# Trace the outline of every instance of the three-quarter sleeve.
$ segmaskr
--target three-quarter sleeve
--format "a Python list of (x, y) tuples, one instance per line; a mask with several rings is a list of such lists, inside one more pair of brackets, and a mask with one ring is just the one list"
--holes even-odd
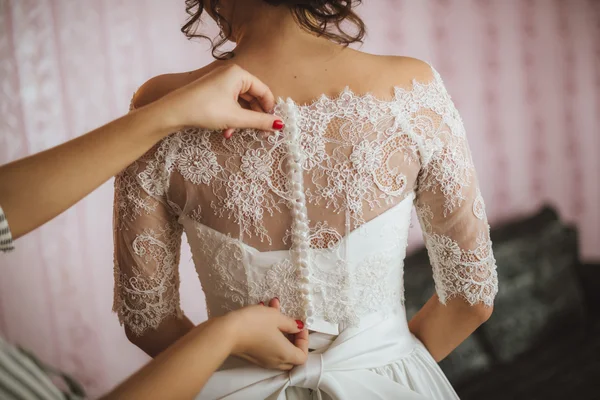
[(415, 205), (432, 267), (436, 290), (440, 302), (444, 304), (452, 298), (460, 298), (472, 305), (482, 303), (491, 307), (498, 289), (496, 263), (493, 255), (484, 203), (479, 188), (473, 163), (462, 120), (445, 88), (439, 75), (434, 70), (434, 81), (428, 86), (427, 93), (417, 106), (412, 116), (412, 125), (415, 135), (419, 137), (421, 152), (421, 167), (417, 182)]
[(115, 276), (114, 311), (118, 314), (120, 322), (125, 325), (135, 334), (141, 335), (148, 329), (156, 329), (165, 318), (172, 315), (181, 317), (179, 294), (179, 279), (178, 270), (182, 228), (166, 199), (167, 176), (159, 156), (154, 149), (119, 174), (115, 180), (114, 223), (114, 270)]

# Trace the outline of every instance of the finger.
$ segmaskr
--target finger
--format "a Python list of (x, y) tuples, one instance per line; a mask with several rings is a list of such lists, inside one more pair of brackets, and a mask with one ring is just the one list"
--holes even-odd
[(231, 116), (231, 123), (228, 125), (232, 128), (252, 128), (267, 131), (274, 131), (283, 129), (284, 125), (280, 118), (269, 114), (254, 111), (246, 110), (240, 108), (234, 111), (235, 114)]
[(278, 369), (283, 371), (287, 371), (291, 370), (294, 366), (295, 365), (289, 364), (282, 364), (278, 366)]
[(231, 128), (229, 128), (223, 131), (223, 135), (225, 138), (226, 139), (230, 139), (232, 136), (235, 129)]
[(309, 333), (307, 329), (305, 329), (300, 332), (294, 335), (294, 345), (303, 352), (303, 353), (308, 354), (309, 344)]
[(276, 297), (269, 302), (269, 307), (274, 308), (279, 311), (280, 311), (280, 302), (278, 298)]
[(299, 332), (304, 329), (304, 324), (302, 321), (293, 319), (283, 315), (284, 314), (279, 314), (280, 319), (278, 328), (279, 328), (281, 332), (285, 333), (294, 334)]
[(243, 70), (243, 82), (242, 89), (239, 95), (249, 95), (257, 100), (263, 110), (268, 111), (272, 110), (275, 104), (275, 100), (274, 96), (268, 86), (251, 74)]
[(289, 363), (295, 365), (300, 365), (304, 364), (307, 360), (308, 356), (308, 333), (305, 337), (301, 337), (300, 339), (296, 339), (296, 343), (293, 345), (290, 344), (290, 350), (285, 359), (286, 363)]
[(244, 101), (244, 103), (248, 105), (248, 107), (242, 107), (247, 109), (249, 108), (252, 110), (259, 112), (265, 112), (267, 113), (271, 110), (265, 110), (263, 109), (261, 104), (254, 98), (249, 95), (246, 94), (240, 95), (240, 99)]
[(262, 109), (262, 107), (260, 103), (254, 99), (250, 101), (249, 106), (250, 104), (250, 109), (257, 112), (267, 112), (267, 110)]

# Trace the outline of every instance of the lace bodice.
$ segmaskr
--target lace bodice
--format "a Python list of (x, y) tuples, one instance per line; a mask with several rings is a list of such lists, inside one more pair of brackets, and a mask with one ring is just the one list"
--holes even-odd
[(410, 88), (395, 88), (391, 100), (380, 100), (371, 95), (355, 95), (349, 88), (333, 99), (323, 96), (308, 106), (279, 101), (275, 111), (286, 122), (285, 130), (269, 137), (255, 130), (238, 131), (229, 141), (211, 130), (187, 129), (174, 133), (121, 173), (115, 180), (115, 310), (132, 331), (141, 334), (148, 328), (156, 328), (167, 315), (180, 315), (178, 266), (181, 235), (185, 231), (206, 298), (209, 315), (216, 315), (278, 296), (285, 314), (305, 321), (312, 330), (335, 334), (340, 325), (353, 325), (368, 313), (392, 313), (403, 301), (403, 267), (412, 207), (416, 208), (431, 261), (437, 294), (442, 304), (457, 296), (472, 305), (479, 303), (491, 305), (497, 290), (497, 277), (486, 215), (461, 119), (438, 74), (433, 70), (430, 82), (414, 82)]

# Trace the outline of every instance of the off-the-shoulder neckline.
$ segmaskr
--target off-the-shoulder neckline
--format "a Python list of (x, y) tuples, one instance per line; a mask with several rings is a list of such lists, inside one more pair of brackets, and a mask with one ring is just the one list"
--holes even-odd
[(321, 94), (317, 97), (307, 102), (300, 103), (290, 97), (278, 97), (276, 100), (276, 106), (281, 106), (290, 103), (295, 107), (305, 109), (314, 108), (317, 104), (324, 103), (339, 102), (344, 96), (349, 96), (357, 99), (361, 101), (368, 100), (381, 104), (388, 104), (395, 103), (406, 95), (410, 94), (418, 89), (425, 89), (437, 85), (441, 83), (439, 76), (434, 71), (434, 78), (427, 82), (422, 82), (415, 79), (412, 80), (410, 87), (395, 85), (391, 86), (391, 93), (390, 98), (383, 98), (375, 95), (371, 92), (361, 93), (356, 92), (348, 86), (342, 90), (333, 95)]
[[(369, 100), (381, 104), (392, 104), (403, 98), (403, 96), (409, 95), (418, 89), (426, 89), (430, 87), (443, 84), (440, 76), (435, 69), (432, 68), (433, 74), (433, 78), (427, 82), (423, 82), (413, 78), (409, 87), (405, 86), (395, 85), (391, 86), (391, 91), (390, 98), (382, 98), (375, 95), (371, 92), (361, 93), (356, 92), (348, 86), (333, 95), (329, 95), (322, 93), (311, 100), (303, 103), (297, 101), (290, 97), (278, 97), (275, 102), (276, 108), (289, 103), (295, 107), (301, 109), (309, 109), (314, 108), (317, 104), (324, 103), (339, 102), (344, 96), (350, 96), (361, 101)], [(136, 108), (133, 102), (133, 96), (130, 105), (130, 110), (135, 110)]]

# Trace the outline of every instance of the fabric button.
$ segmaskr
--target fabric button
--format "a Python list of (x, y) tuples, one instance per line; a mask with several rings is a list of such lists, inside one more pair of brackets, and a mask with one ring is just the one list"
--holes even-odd
[(303, 242), (298, 244), (298, 250), (301, 251), (307, 251), (308, 249), (308, 244), (305, 242)]
[(309, 308), (313, 308), (311, 306), (312, 299), (310, 295), (305, 295), (304, 298), (303, 305), (305, 310), (308, 310)]

